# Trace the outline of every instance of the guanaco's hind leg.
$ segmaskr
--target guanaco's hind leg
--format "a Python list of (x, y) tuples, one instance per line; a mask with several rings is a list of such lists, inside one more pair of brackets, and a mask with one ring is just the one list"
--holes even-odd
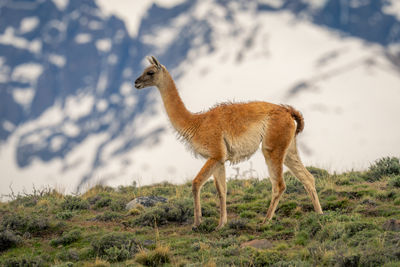
[(315, 180), (311, 173), (305, 168), (301, 161), (297, 150), (295, 137), (289, 147), (287, 153), (284, 163), (289, 169), (302, 183), (310, 197), (312, 201), (314, 208), (317, 213), (321, 214), (323, 213), (320, 204), (318, 196), (316, 191), (315, 184)]
[(217, 228), (218, 229), (222, 228), (226, 223), (227, 221), (226, 200), (226, 195), (227, 191), (226, 186), (226, 181), (225, 168), (224, 164), (219, 163), (213, 174), (214, 176), (214, 180), (218, 194), (220, 205), (220, 215), (219, 224)]
[(269, 150), (263, 147), (263, 153), (269, 170), (271, 185), (272, 183), (272, 193), (270, 205), (268, 209), (267, 214), (263, 222), (264, 224), (267, 220), (271, 220), (274, 214), (280, 199), (282, 195), (286, 188), (285, 183), (283, 179), (283, 162), (285, 150), (281, 151), (281, 149)]
[(200, 194), (200, 190), (202, 186), (218, 167), (221, 163), (219, 161), (210, 158), (207, 161), (195, 178), (192, 183), (192, 189), (194, 200), (194, 225), (192, 226), (196, 227), (199, 226), (201, 222), (201, 218), (202, 214), (201, 213)]

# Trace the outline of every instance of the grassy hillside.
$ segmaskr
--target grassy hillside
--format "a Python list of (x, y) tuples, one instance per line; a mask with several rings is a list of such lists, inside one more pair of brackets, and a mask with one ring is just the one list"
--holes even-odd
[[(271, 185), (268, 179), (228, 180), (228, 225), (221, 230), (215, 231), (219, 214), (216, 190), (212, 181), (207, 182), (202, 190), (203, 222), (197, 231), (192, 231), (193, 211), (191, 184), (177, 185), (166, 183), (143, 187), (132, 186), (115, 188), (97, 186), (78, 196), (65, 196), (53, 190), (38, 190), (31, 195), (15, 196), (13, 201), (0, 204), (0, 266), (138, 266), (142, 265), (157, 266), (164, 264), (168, 266), (370, 266), (400, 266), (400, 164), (398, 158), (384, 158), (377, 161), (366, 172), (350, 172), (342, 174), (331, 174), (321, 169), (308, 167), (316, 178), (318, 192), (325, 215), (318, 215), (313, 212), (312, 204), (301, 184), (288, 173), (285, 174), (287, 189), (279, 205), (274, 219), (266, 225), (260, 225), (269, 204)], [(126, 203), (137, 196), (163, 196), (169, 200), (152, 207), (137, 206), (129, 211), (125, 210)]]

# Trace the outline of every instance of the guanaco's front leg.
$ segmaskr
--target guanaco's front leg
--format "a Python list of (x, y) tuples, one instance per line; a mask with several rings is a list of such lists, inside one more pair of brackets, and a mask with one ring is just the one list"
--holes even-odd
[(201, 222), (201, 213), (200, 194), (200, 190), (202, 186), (213, 173), (220, 162), (214, 159), (209, 158), (207, 161), (195, 178), (192, 183), (192, 188), (194, 200), (194, 223), (193, 227), (195, 228), (199, 226)]

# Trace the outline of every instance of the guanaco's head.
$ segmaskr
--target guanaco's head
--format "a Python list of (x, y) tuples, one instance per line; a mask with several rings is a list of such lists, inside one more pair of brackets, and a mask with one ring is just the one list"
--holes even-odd
[(162, 82), (164, 74), (165, 67), (159, 63), (159, 61), (153, 56), (149, 57), (147, 57), (147, 58), (151, 65), (144, 70), (141, 76), (138, 77), (135, 81), (135, 86), (137, 89), (141, 89), (152, 86), (159, 86)]

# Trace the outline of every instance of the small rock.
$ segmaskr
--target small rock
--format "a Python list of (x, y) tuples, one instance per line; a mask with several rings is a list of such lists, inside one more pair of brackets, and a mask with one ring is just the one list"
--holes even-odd
[(389, 219), (391, 220), (386, 221), (383, 225), (384, 230), (391, 231), (400, 231), (400, 220), (393, 219)]
[(126, 204), (126, 210), (129, 210), (133, 208), (139, 204), (145, 207), (150, 207), (155, 206), (157, 203), (162, 202), (160, 203), (164, 203), (168, 200), (166, 198), (158, 196), (144, 196), (142, 197), (138, 197)]
[(270, 241), (269, 241), (265, 239), (260, 239), (262, 240), (254, 240), (246, 242), (241, 245), (242, 249), (244, 247), (249, 247), (247, 246), (253, 247), (259, 249), (268, 249), (274, 246), (273, 245)]

